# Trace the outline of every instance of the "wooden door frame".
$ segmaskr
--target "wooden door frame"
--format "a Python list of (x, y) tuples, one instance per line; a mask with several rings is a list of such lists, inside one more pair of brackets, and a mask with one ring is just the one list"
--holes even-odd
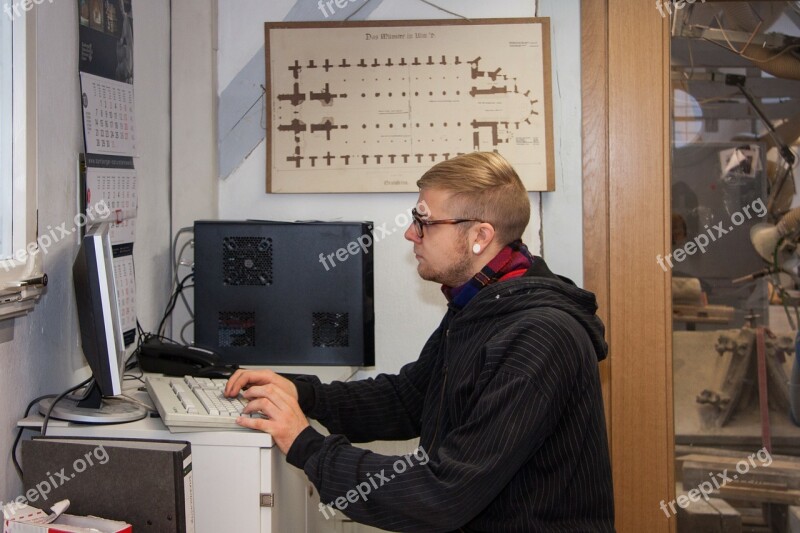
[(610, 356), (601, 366), (614, 480), (617, 531), (663, 533), (674, 531), (675, 518), (667, 519), (659, 504), (675, 498), (670, 275), (656, 264), (656, 255), (668, 249), (670, 228), (669, 75), (669, 20), (661, 17), (651, 0), (581, 0), (582, 66), (584, 257), (584, 285), (598, 296), (599, 313), (605, 324)]

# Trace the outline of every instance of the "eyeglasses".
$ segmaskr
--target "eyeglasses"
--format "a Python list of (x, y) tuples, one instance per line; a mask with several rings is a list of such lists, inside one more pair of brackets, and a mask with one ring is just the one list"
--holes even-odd
[(465, 222), (483, 222), (482, 220), (476, 219), (446, 219), (438, 220), (422, 219), (415, 207), (411, 212), (416, 232), (418, 237), (422, 239), (424, 226), (428, 226), (440, 224), (459, 224)]

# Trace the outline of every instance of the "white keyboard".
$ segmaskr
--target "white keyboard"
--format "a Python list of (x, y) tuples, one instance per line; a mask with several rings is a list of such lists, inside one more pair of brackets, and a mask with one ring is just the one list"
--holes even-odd
[[(223, 393), (227, 379), (213, 379), (187, 376), (182, 378), (178, 377), (146, 377), (147, 390), (165, 425), (169, 427), (227, 428), (242, 428), (235, 422), (248, 401), (241, 396), (232, 399), (224, 397)], [(259, 414), (245, 416), (261, 417)]]

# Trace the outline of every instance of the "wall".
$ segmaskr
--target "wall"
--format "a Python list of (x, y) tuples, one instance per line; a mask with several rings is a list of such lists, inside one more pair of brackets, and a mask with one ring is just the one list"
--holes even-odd
[[(315, 9), (286, 0), (219, 0), (219, 13), (213, 0), (174, 0), (173, 6), (160, 0), (134, 1), (137, 122), (140, 158), (136, 161), (139, 176), (140, 200), (136, 252), (138, 311), (144, 329), (154, 329), (165, 303), (169, 287), (169, 234), (198, 218), (364, 218), (393, 227), (393, 218), (414, 204), (416, 194), (356, 195), (267, 195), (264, 191), (265, 161), (263, 144), (258, 144), (235, 169), (217, 184), (215, 147), (216, 107), (214, 86), (220, 95), (263, 44), (263, 20), (322, 18)], [(52, 284), (32, 315), (13, 321), (13, 340), (0, 345), (0, 398), (5, 408), (0, 415), (0, 500), (17, 497), (21, 489), (9, 459), (15, 423), (32, 397), (62, 390), (88, 375), (80, 350), (71, 285), (71, 264), (79, 243), (65, 240), (50, 248), (45, 265)], [(535, 252), (543, 254), (555, 270), (581, 281), (580, 113), (579, 78), (579, 2), (540, 1), (539, 15), (552, 17), (553, 83), (557, 191), (541, 195), (532, 193), (533, 218), (524, 238)], [(72, 220), (77, 211), (76, 156), (82, 149), (77, 68), (77, 14), (71, 1), (36, 6), (37, 26), (39, 217), (42, 228)], [(445, 308), (438, 287), (418, 279), (409, 246), (398, 232), (376, 245), (376, 330), (378, 357), (376, 371), (393, 372), (415, 357)], [(481, 1), (439, 1), (440, 6), (471, 18), (534, 16), (534, 3), (529, 0), (513, 0), (498, 6)], [(353, 19), (369, 15), (370, 19), (450, 17), (445, 13), (416, 0), (374, 1)], [(169, 189), (170, 172), (174, 178), (174, 196)], [(170, 75), (176, 84), (170, 91)]]
[[(137, 310), (144, 329), (154, 329), (166, 303), (169, 287), (169, 203), (169, 3), (162, 0), (134, 0), (135, 92), (139, 158), (135, 162), (138, 171), (140, 200), (135, 257), (137, 280)], [(77, 238), (53, 245), (45, 258), (45, 268), (50, 280), (47, 291), (33, 313), (13, 321), (13, 340), (0, 345), (0, 463), (0, 500), (6, 501), (19, 495), (22, 488), (10, 460), (10, 448), (16, 431), (15, 424), (30, 400), (40, 395), (60, 392), (89, 375), (80, 349), (70, 267), (78, 249)], [(78, 72), (78, 26), (76, 2), (62, 1), (35, 6), (37, 55), (36, 59), (37, 103), (39, 227), (57, 226), (66, 221), (70, 224), (77, 212), (77, 158), (83, 147)]]
[[(313, 195), (269, 195), (265, 193), (265, 146), (263, 141), (253, 143), (248, 135), (259, 133), (254, 127), (246, 134), (224, 126), (238, 122), (229, 116), (237, 107), (230, 102), (230, 92), (238, 91), (241, 113), (238, 128), (250, 121), (260, 122), (262, 110), (259, 83), (263, 83), (263, 21), (324, 20), (315, 2), (276, 1), (269, 4), (252, 0), (218, 0), (218, 73), (220, 146), (219, 219), (265, 218), (281, 220), (312, 219), (366, 219), (398, 230), (375, 245), (376, 329), (376, 369), (365, 373), (395, 372), (405, 363), (415, 360), (426, 338), (438, 323), (445, 309), (445, 302), (437, 286), (419, 279), (410, 246), (393, 220), (414, 205), (417, 195), (413, 193)], [(581, 283), (582, 277), (580, 98), (580, 77), (579, 2), (547, 0), (539, 3), (539, 15), (550, 16), (553, 57), (553, 103), (557, 190), (553, 193), (531, 193), (532, 221), (523, 238), (535, 253), (543, 254), (553, 269)], [(449, 14), (416, 0), (373, 1), (366, 4), (354, 3), (349, 11), (337, 12), (338, 19), (362, 7), (351, 20), (370, 19), (451, 18)], [(530, 17), (535, 15), (535, 3), (529, 0), (517, 0), (495, 4), (472, 0), (433, 2), (446, 9), (470, 18), (489, 17)], [(225, 139), (230, 135), (240, 144), (249, 142), (241, 160), (226, 160), (232, 147)]]
[(539, 2), (538, 16), (551, 18), (551, 35), (555, 161), (556, 165), (556, 192), (541, 194), (542, 246), (544, 257), (553, 271), (568, 277), (579, 285), (583, 286), (583, 257), (582, 160), (581, 67), (580, 0), (544, 0)]
[(172, 171), (173, 193), (171, 198), (173, 235), (180, 228), (192, 225), (194, 220), (216, 218), (217, 209), (216, 136), (216, 88), (215, 57), (216, 35), (216, 0), (171, 0), (172, 9), (171, 64), (172, 86)]

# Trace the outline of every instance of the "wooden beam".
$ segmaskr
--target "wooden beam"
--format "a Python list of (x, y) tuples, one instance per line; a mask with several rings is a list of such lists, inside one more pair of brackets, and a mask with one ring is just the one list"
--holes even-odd
[[(584, 266), (584, 286), (596, 295), (598, 306), (598, 315), (605, 323), (607, 340), (612, 326), (609, 310), (609, 247), (608, 208), (609, 204), (608, 161), (608, 45), (607, 2), (603, 0), (583, 0), (581, 7), (581, 27), (582, 87), (583, 212)], [(600, 369), (609, 440), (613, 429), (611, 425), (611, 360), (600, 363)]]
[(670, 249), (671, 218), (670, 213), (670, 108), (671, 100), (669, 19), (658, 16), (651, 0), (609, 0), (609, 185), (610, 284), (612, 328), (610, 338), (612, 361), (612, 447), (616, 496), (624, 500), (616, 523), (619, 531), (659, 533), (670, 531), (676, 521), (666, 519), (658, 504), (674, 499), (671, 297), (671, 276), (657, 265), (656, 258)]

